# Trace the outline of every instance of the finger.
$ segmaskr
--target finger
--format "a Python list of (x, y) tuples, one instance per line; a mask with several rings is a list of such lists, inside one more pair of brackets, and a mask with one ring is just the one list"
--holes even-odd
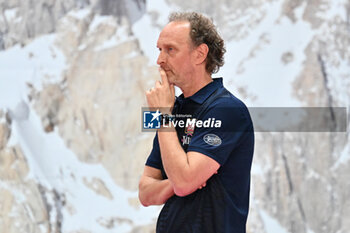
[(154, 88), (153, 87), (151, 88), (147, 91), (145, 92), (149, 94), (153, 91)]
[(159, 68), (159, 70), (161, 77), (162, 84), (167, 85), (169, 85), (167, 77), (165, 71), (161, 68)]
[(151, 97), (151, 93), (152, 92), (148, 91), (146, 93), (146, 99), (148, 106), (149, 107), (153, 107)]
[(161, 82), (160, 81), (156, 81), (155, 86), (156, 88), (160, 88), (161, 86)]

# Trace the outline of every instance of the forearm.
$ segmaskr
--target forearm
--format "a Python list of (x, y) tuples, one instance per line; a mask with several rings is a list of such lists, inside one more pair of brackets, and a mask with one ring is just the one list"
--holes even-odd
[(176, 193), (176, 189), (181, 189), (185, 186), (187, 186), (187, 182), (190, 182), (192, 174), (191, 173), (190, 164), (186, 153), (181, 146), (178, 140), (177, 134), (174, 128), (170, 129), (158, 131), (158, 137), (162, 159), (163, 165), (166, 173), (169, 179), (174, 187)]
[(144, 206), (155, 205), (160, 205), (165, 203), (170, 197), (174, 195), (174, 192), (173, 187), (171, 183), (168, 179), (160, 180), (145, 176), (141, 180), (139, 186), (139, 197), (140, 201)]

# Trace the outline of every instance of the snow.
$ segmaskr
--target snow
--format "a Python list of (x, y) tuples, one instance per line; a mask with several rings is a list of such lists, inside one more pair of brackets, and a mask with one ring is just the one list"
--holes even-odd
[[(65, 194), (66, 206), (62, 208), (63, 219), (62, 226), (63, 232), (77, 231), (81, 229), (87, 229), (94, 232), (129, 232), (132, 226), (151, 224), (159, 211), (159, 207), (136, 208), (128, 204), (130, 198), (136, 199), (138, 195), (136, 191), (128, 191), (116, 185), (110, 175), (102, 165), (93, 165), (80, 162), (72, 151), (68, 149), (56, 130), (48, 134), (44, 132), (40, 119), (28, 101), (28, 90), (26, 83), (32, 83), (37, 90), (41, 89), (44, 83), (60, 81), (66, 67), (65, 58), (61, 51), (54, 45), (56, 35), (52, 34), (37, 38), (25, 47), (15, 46), (8, 50), (0, 52), (0, 109), (7, 108), (12, 118), (12, 131), (8, 146), (19, 144), (26, 158), (30, 171), (25, 180), (34, 180), (44, 186), (49, 190), (55, 189), (58, 193)], [(82, 182), (84, 178), (90, 180), (95, 177), (101, 179), (114, 197), (113, 201), (95, 193)], [(133, 225), (126, 223), (114, 223), (115, 227), (109, 229), (97, 223), (100, 218), (109, 219), (120, 218), (130, 219)], [(16, 199), (24, 202), (26, 197), (20, 195), (16, 188), (8, 185), (1, 181), (0, 185), (15, 194)], [(55, 216), (55, 206), (52, 194), (47, 193), (47, 198), (53, 208), (49, 218), (54, 222)], [(75, 211), (71, 212), (67, 206), (71, 207)]]
[(4, 109), (0, 107), (0, 115), (1, 113), (0, 118), (0, 124), (5, 123), (6, 123), (6, 120), (4, 112), (6, 112), (6, 109)]
[[(115, 47), (124, 43), (135, 39), (134, 36), (130, 35), (131, 33), (130, 34), (129, 24), (125, 18), (122, 19), (120, 24), (118, 24), (116, 18), (115, 18), (111, 16), (105, 16), (95, 15), (95, 16), (89, 27), (89, 29), (88, 34), (95, 33), (95, 32), (100, 25), (110, 25), (116, 28), (115, 32), (109, 39), (104, 41), (100, 44), (95, 47), (93, 51), (97, 52)], [(84, 50), (87, 46), (86, 44), (81, 44), (78, 49), (80, 50)]]
[(127, 10), (127, 15), (129, 19), (132, 24), (140, 18), (143, 14), (145, 10), (145, 1), (125, 1), (125, 6)]
[[(66, 147), (62, 139), (58, 134), (57, 129), (55, 132), (48, 134), (43, 131), (40, 119), (31, 108), (26, 120), (21, 113), (19, 117), (14, 111), (14, 120), (12, 124), (12, 129), (11, 142), (20, 145), (26, 157), (30, 170), (27, 180), (33, 179), (40, 183), (49, 189), (55, 189), (60, 193), (64, 193), (67, 203), (73, 207), (76, 211), (73, 215), (63, 208), (63, 231), (69, 231), (82, 229), (86, 228), (95, 232), (112, 232), (116, 229), (108, 229), (95, 223), (100, 218), (113, 218), (117, 217), (131, 219), (136, 226), (152, 223), (158, 208), (156, 207), (136, 209), (128, 204), (129, 198), (137, 198), (137, 192), (133, 192), (127, 191), (117, 186), (102, 165), (92, 165), (83, 163), (78, 160), (76, 155)], [(112, 201), (102, 196), (98, 195), (92, 190), (85, 186), (83, 182), (84, 178), (90, 179), (95, 178), (99, 178), (104, 181), (105, 185), (114, 196)], [(127, 232), (131, 226), (126, 227), (124, 223), (120, 229), (117, 225), (118, 232)], [(22, 101), (20, 106), (26, 106)]]
[(16, 16), (18, 9), (19, 8), (10, 8), (12, 9), (8, 9), (4, 11), (4, 13), (5, 17), (8, 22), (14, 20)]
[(78, 47), (78, 51), (79, 49), (80, 51), (86, 49), (87, 47), (87, 45), (86, 44), (82, 44)]
[(309, 168), (307, 172), (307, 175), (305, 177), (306, 181), (308, 179), (322, 179), (322, 177), (319, 173), (314, 170), (310, 168)]
[(112, 16), (107, 16), (95, 15), (92, 22), (91, 22), (89, 27), (89, 31), (88, 33), (94, 32), (97, 28), (99, 25), (104, 24), (114, 26), (116, 25), (116, 19)]
[[(25, 203), (26, 199), (26, 197), (23, 193), (21, 189), (21, 187), (15, 186), (17, 185), (7, 183), (1, 180), (0, 181), (0, 189), (8, 190), (12, 190), (13, 192), (11, 193), (14, 197), (17, 203)], [(0, 207), (1, 209), (1, 205), (0, 203)]]
[(262, 219), (264, 223), (265, 231), (265, 232), (270, 233), (288, 233), (288, 231), (283, 227), (281, 225), (275, 218), (271, 217), (268, 213), (261, 209), (260, 208), (259, 212)]
[(307, 233), (316, 233), (308, 227), (307, 228)]
[(261, 165), (257, 163), (253, 163), (252, 166), (251, 170), (251, 174), (257, 176), (261, 177), (262, 176), (265, 174), (264, 170)]
[(108, 40), (105, 41), (100, 45), (96, 47), (95, 47), (94, 51), (98, 52), (99, 51), (111, 48), (117, 46), (121, 44), (129, 41), (134, 38), (129, 36), (128, 33), (129, 30), (127, 25), (124, 24), (117, 27), (116, 33)]
[[(297, 107), (301, 105), (299, 101), (293, 97), (293, 88), (292, 83), (300, 72), (305, 59), (304, 50), (312, 38), (313, 34), (309, 24), (301, 20), (293, 23), (284, 16), (278, 24), (276, 21), (281, 13), (281, 2), (273, 2), (265, 5), (267, 13), (262, 22), (243, 40), (227, 42), (227, 52), (225, 65), (217, 75), (223, 76), (228, 87), (235, 94), (240, 97), (238, 91), (236, 90), (237, 86), (242, 86), (247, 88), (248, 93), (254, 93), (256, 100), (244, 99), (248, 106), (290, 107)], [(293, 52), (294, 60), (285, 66), (281, 61), (281, 57), (284, 52)], [(249, 54), (249, 50), (254, 47), (259, 48), (252, 54), (242, 59), (241, 54)], [(233, 79), (234, 84), (229, 84), (225, 79)], [(297, 18), (301, 18), (301, 14), (297, 12)], [(236, 67), (241, 68), (237, 70), (232, 69)], [(305, 7), (301, 5), (300, 9)]]
[[(172, 12), (178, 10), (174, 7), (169, 7), (165, 0), (155, 0), (151, 1), (147, 1), (146, 6), (147, 11), (142, 18), (133, 24), (132, 29), (133, 32), (138, 39), (140, 44), (141, 49), (144, 53), (149, 59), (149, 65), (156, 65), (156, 61), (158, 56), (158, 50), (156, 47), (158, 37), (161, 30), (168, 22), (168, 15)], [(156, 22), (153, 23), (152, 14), (156, 14)]]
[(156, 65), (157, 56), (157, 52), (156, 45), (160, 30), (151, 26), (151, 20), (150, 16), (146, 15), (145, 14), (142, 18), (133, 25), (133, 32), (138, 39), (140, 44), (141, 49), (149, 59), (149, 65)]
[(68, 15), (80, 20), (84, 19), (85, 18), (91, 13), (91, 9), (89, 8), (86, 8), (82, 9), (76, 9), (69, 12)]
[[(335, 101), (339, 103), (337, 106), (345, 107), (349, 107), (350, 105), (349, 91), (350, 85), (350, 64), (346, 61), (345, 60), (338, 57), (338, 54), (332, 54), (333, 58), (336, 62), (336, 64), (332, 64), (329, 62), (325, 63), (325, 67), (328, 75), (329, 75), (328, 82), (328, 87), (330, 91), (331, 91)], [(350, 53), (350, 48), (349, 51)]]
[(128, 54), (124, 56), (124, 59), (131, 59), (139, 56), (141, 54), (137, 53), (139, 52), (133, 51)]
[(343, 150), (342, 151), (338, 159), (335, 163), (332, 168), (332, 170), (337, 169), (340, 165), (348, 163), (350, 160), (350, 143), (347, 143)]
[[(333, 22), (332, 24), (328, 23), (322, 24), (315, 32), (318, 36), (322, 37), (322, 41), (334, 41), (334, 43), (327, 44), (326, 50), (328, 54), (324, 61), (325, 69), (327, 73), (328, 77), (328, 88), (334, 98), (334, 102), (337, 102), (339, 107), (349, 107), (350, 105), (349, 91), (350, 85), (350, 66), (349, 62), (347, 58), (350, 52), (350, 48), (347, 48), (347, 51), (343, 51), (333, 52), (333, 50), (337, 50), (336, 45), (341, 46), (342, 43), (347, 43), (345, 38), (339, 37), (339, 33), (335, 34), (335, 30), (342, 25), (337, 23), (348, 21), (347, 16), (345, 4), (346, 5), (348, 1), (344, 0), (339, 0), (327, 6), (324, 12), (318, 14), (318, 16), (322, 18), (327, 22)], [(344, 32), (343, 36), (346, 36), (346, 32)]]
[(347, 21), (347, 17), (346, 6), (348, 4), (348, 0), (339, 0), (332, 2), (328, 1), (331, 3), (329, 4), (325, 4), (320, 6), (322, 10), (323, 7), (323, 12), (320, 11), (316, 13), (316, 17), (317, 16), (323, 19), (331, 19), (336, 17), (340, 17), (342, 21), (346, 22)]
[(26, 83), (31, 83), (38, 90), (42, 90), (42, 83), (50, 83), (59, 81), (62, 77), (62, 73), (66, 67), (66, 60), (63, 54), (54, 44), (56, 36), (55, 34), (51, 34), (39, 37), (23, 48), (19, 45), (17, 45), (7, 50), (0, 52), (0, 107), (9, 108), (18, 104), (21, 99), (26, 99), (27, 89)]

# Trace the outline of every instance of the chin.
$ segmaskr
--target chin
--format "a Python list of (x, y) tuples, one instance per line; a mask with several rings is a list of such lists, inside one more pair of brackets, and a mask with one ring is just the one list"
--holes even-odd
[(174, 81), (175, 81), (174, 77), (170, 74), (171, 75), (167, 75), (167, 77), (169, 84), (175, 84)]
[(177, 83), (175, 78), (171, 77), (169, 77), (168, 80), (169, 84), (177, 85), (175, 84)]

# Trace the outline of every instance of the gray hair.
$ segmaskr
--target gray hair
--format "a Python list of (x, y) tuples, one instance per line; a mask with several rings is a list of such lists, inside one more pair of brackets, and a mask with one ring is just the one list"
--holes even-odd
[(209, 74), (216, 73), (224, 63), (224, 54), (226, 50), (224, 46), (224, 41), (218, 33), (215, 26), (211, 20), (203, 15), (195, 12), (176, 12), (170, 14), (169, 18), (169, 22), (176, 21), (188, 21), (190, 24), (190, 37), (192, 41), (193, 45), (198, 46), (204, 43), (208, 46), (209, 50), (206, 60), (206, 70)]

